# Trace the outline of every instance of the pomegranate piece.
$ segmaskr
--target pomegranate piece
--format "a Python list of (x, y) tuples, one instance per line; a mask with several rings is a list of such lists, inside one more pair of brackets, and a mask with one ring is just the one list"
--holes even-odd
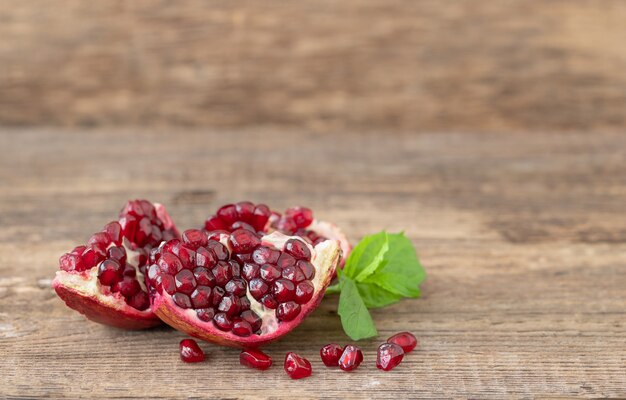
[(388, 338), (387, 342), (396, 344), (402, 347), (404, 353), (408, 353), (412, 351), (418, 344), (418, 340), (414, 335), (409, 332), (401, 332), (394, 335)]
[(181, 360), (187, 363), (194, 363), (201, 362), (205, 360), (205, 354), (200, 348), (195, 340), (191, 339), (183, 339), (180, 343), (180, 354)]
[[(238, 229), (233, 232), (205, 233), (206, 241), (195, 238), (187, 244), (195, 254), (196, 264), (201, 252), (206, 259), (217, 260), (212, 268), (189, 266), (180, 259), (181, 245), (174, 240), (163, 243), (156, 252), (152, 252), (147, 275), (147, 282), (153, 295), (152, 302), (155, 312), (164, 322), (193, 336), (219, 344), (247, 348), (254, 348), (270, 342), (290, 332), (318, 305), (339, 261), (340, 252), (339, 243), (333, 240), (325, 241), (314, 247), (298, 237), (289, 237), (277, 232), (260, 237), (254, 232), (244, 229)], [(220, 223), (225, 225), (240, 222), (239, 210), (243, 210), (247, 223), (251, 223), (252, 207), (248, 204), (238, 204), (221, 209), (218, 215)], [(296, 263), (296, 259), (287, 250), (297, 255), (309, 270), (305, 273)], [(272, 261), (277, 262), (282, 259), (292, 260), (284, 267), (266, 262)], [(183, 243), (189, 235), (183, 233)]]
[(139, 282), (138, 277), (144, 275), (156, 276), (156, 267), (151, 271), (147, 267), (148, 256), (163, 238), (174, 239), (178, 233), (164, 207), (144, 200), (135, 200), (128, 202), (121, 212), (119, 220), (106, 224), (102, 230), (92, 235), (84, 246), (77, 246), (72, 251), (61, 256), (59, 263), (60, 268), (53, 282), (53, 287), (58, 295), (67, 305), (83, 314), (90, 320), (117, 327), (131, 329), (142, 329), (162, 323), (150, 308), (150, 301), (143, 279)]
[(240, 354), (240, 364), (252, 368), (262, 370), (266, 370), (270, 368), (272, 364), (272, 360), (270, 356), (257, 349), (245, 349)]
[(361, 350), (359, 347), (352, 345), (347, 345), (344, 350), (339, 360), (338, 364), (341, 369), (345, 371), (351, 371), (355, 369), (360, 365), (363, 360), (363, 355)]
[(292, 352), (286, 354), (284, 365), (284, 369), (287, 374), (293, 379), (300, 379), (308, 377), (312, 374), (312, 368), (310, 362), (306, 359)]
[(394, 343), (384, 343), (379, 346), (377, 353), (376, 367), (384, 371), (389, 371), (398, 365), (403, 359), (405, 353), (401, 346)]
[(340, 359), (343, 352), (343, 348), (339, 345), (334, 343), (331, 343), (326, 345), (320, 349), (320, 355), (323, 362), (326, 366), (331, 367), (337, 367)]

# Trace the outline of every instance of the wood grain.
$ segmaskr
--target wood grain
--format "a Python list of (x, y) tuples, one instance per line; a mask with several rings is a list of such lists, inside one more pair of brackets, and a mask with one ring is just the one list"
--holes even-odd
[(181, 0), (174, 3), (161, 1), (7, 0), (0, 2), (0, 125), (254, 127), (266, 124), (320, 131), (331, 128), (355, 131), (397, 129), (412, 131), (452, 131), (619, 130), (626, 125), (626, 3), (622, 0), (476, 0), (442, 1), (425, 0), (307, 1), (227, 1)]
[[(617, 134), (524, 135), (466, 134), (381, 135), (372, 133), (308, 134), (262, 129), (239, 131), (120, 131), (14, 130), (0, 129), (0, 389), (1, 398), (465, 398), (626, 397), (626, 202), (626, 136)], [(178, 341), (185, 336), (167, 327), (136, 333), (111, 329), (89, 322), (64, 306), (50, 288), (58, 256), (112, 218), (126, 198), (145, 197), (166, 203), (180, 227), (198, 226), (206, 215), (222, 203), (243, 198), (266, 202), (280, 208), (295, 204), (310, 204), (320, 217), (339, 223), (353, 240), (382, 229), (406, 232), (417, 248), (428, 273), (422, 297), (373, 312), (381, 338), (361, 342), (367, 361), (351, 374), (323, 367), (316, 352), (329, 341), (347, 343), (336, 314), (336, 298), (326, 298), (319, 310), (286, 338), (266, 348), (278, 364), (264, 374), (238, 366), (238, 351), (204, 344), (209, 360), (201, 365), (185, 365), (178, 360)], [(417, 334), (422, 346), (393, 371), (385, 374), (374, 367), (375, 349), (382, 339), (402, 329)], [(285, 352), (296, 351), (313, 361), (314, 377), (291, 382), (280, 368)]]

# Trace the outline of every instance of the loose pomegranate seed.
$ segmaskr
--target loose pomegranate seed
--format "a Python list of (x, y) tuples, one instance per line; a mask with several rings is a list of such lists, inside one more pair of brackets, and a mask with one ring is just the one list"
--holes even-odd
[(343, 348), (339, 345), (334, 343), (330, 343), (321, 348), (320, 353), (321, 358), (324, 364), (329, 367), (337, 367), (340, 358), (343, 352)]
[(411, 352), (418, 344), (418, 340), (414, 335), (409, 332), (401, 332), (390, 337), (387, 341), (389, 343), (393, 343), (401, 346), (405, 353)]
[(272, 364), (272, 360), (270, 356), (257, 349), (249, 349), (243, 350), (240, 354), (240, 364), (252, 368), (262, 370), (266, 370), (270, 368)]
[(361, 350), (356, 346), (351, 345), (347, 345), (344, 350), (339, 360), (338, 364), (341, 369), (345, 371), (351, 371), (355, 369), (360, 365), (363, 360), (363, 355)]
[(312, 373), (312, 368), (310, 362), (306, 359), (292, 352), (286, 354), (284, 365), (284, 369), (287, 374), (293, 379), (301, 379), (310, 376)]
[(285, 244), (284, 251), (291, 255), (295, 258), (299, 260), (308, 260), (312, 257), (309, 249), (307, 245), (301, 240), (295, 239), (289, 239)]
[(379, 346), (377, 354), (377, 359), (376, 364), (377, 368), (385, 371), (389, 371), (395, 367), (401, 362), (403, 358), (405, 353), (401, 346), (394, 343), (384, 343)]
[(294, 220), (295, 225), (299, 228), (304, 228), (309, 226), (313, 221), (313, 214), (311, 210), (305, 207), (294, 207), (286, 210), (285, 212), (285, 216), (290, 218)]
[(187, 363), (193, 363), (200, 362), (204, 361), (205, 357), (204, 353), (193, 339), (183, 339), (180, 343), (180, 354), (181, 360)]
[(119, 281), (123, 274), (123, 269), (117, 261), (113, 259), (107, 259), (100, 264), (98, 268), (98, 278), (101, 284), (109, 286)]

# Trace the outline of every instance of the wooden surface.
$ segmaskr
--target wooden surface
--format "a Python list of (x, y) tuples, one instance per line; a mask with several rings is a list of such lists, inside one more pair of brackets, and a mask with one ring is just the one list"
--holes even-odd
[(391, 129), (445, 131), (618, 130), (626, 126), (626, 0), (454, 0), (393, 0), (215, 1), (193, 0), (165, 1), (1, 0), (0, 5), (0, 125), (87, 126), (100, 125), (244, 127), (270, 125), (323, 131), (327, 129)]
[[(464, 134), (311, 134), (262, 130), (234, 131), (117, 131), (10, 130), (0, 128), (0, 398), (390, 398), (441, 398), (626, 397), (626, 136), (617, 134), (519, 135)], [(428, 273), (422, 297), (373, 312), (381, 338), (359, 342), (365, 352), (365, 362), (354, 374), (323, 367), (316, 353), (327, 342), (349, 343), (341, 329), (334, 297), (325, 299), (321, 307), (294, 332), (266, 348), (278, 365), (263, 373), (238, 366), (238, 351), (204, 344), (209, 361), (198, 365), (184, 365), (178, 358), (178, 342), (184, 335), (167, 328), (131, 333), (94, 324), (64, 306), (49, 287), (60, 255), (111, 219), (126, 199), (143, 196), (166, 204), (180, 227), (199, 226), (206, 215), (222, 203), (242, 199), (266, 202), (279, 209), (298, 203), (313, 207), (319, 217), (337, 222), (353, 241), (378, 230), (405, 231), (415, 244)], [(391, 373), (382, 373), (374, 367), (375, 349), (383, 339), (400, 330), (410, 330), (419, 337), (422, 346)], [(312, 360), (315, 375), (303, 381), (290, 381), (282, 370), (281, 359), (287, 351), (296, 351)]]

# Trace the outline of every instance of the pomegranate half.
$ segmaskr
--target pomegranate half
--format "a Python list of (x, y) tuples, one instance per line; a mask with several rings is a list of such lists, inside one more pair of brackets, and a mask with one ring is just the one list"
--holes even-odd
[(258, 233), (260, 224), (254, 227), (246, 226), (234, 230), (230, 233), (189, 230), (184, 232), (181, 240), (172, 240), (164, 243), (152, 255), (148, 275), (154, 312), (167, 324), (192, 336), (218, 344), (235, 347), (254, 348), (276, 340), (289, 332), (302, 322), (308, 314), (318, 306), (341, 258), (341, 249), (338, 240), (321, 240), (315, 246), (298, 236), (287, 236), (279, 232), (263, 235)]
[(83, 314), (92, 321), (120, 328), (131, 329), (145, 329), (162, 323), (152, 311), (144, 276), (150, 251), (163, 241), (177, 238), (179, 234), (170, 217), (162, 205), (143, 200), (134, 200), (127, 203), (120, 213), (119, 220), (108, 223), (101, 232), (95, 233), (85, 245), (78, 246), (60, 257), (60, 269), (57, 273), (52, 285), (58, 296), (71, 308)]

